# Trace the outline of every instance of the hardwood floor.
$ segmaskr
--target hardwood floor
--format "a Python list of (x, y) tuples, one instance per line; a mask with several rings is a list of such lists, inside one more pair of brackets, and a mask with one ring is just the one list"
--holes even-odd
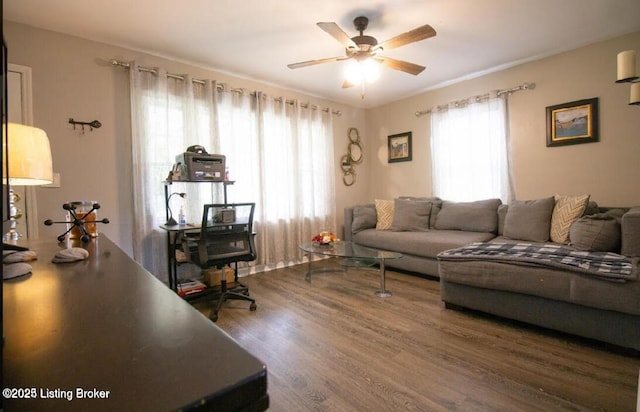
[[(228, 302), (220, 312), (217, 324), (248, 350), (267, 364), (271, 411), (386, 411), (401, 410), (424, 411), (553, 411), (557, 410), (604, 411), (635, 411), (640, 359), (602, 347), (594, 342), (473, 313), (445, 309), (440, 299), (438, 281), (387, 270), (387, 288), (394, 293), (391, 298), (377, 298), (373, 293), (379, 286), (378, 270), (351, 270), (346, 274), (335, 272), (314, 274), (310, 283), (305, 280), (306, 264), (243, 278), (258, 306), (257, 312), (249, 312), (247, 302)], [(206, 315), (210, 313), (211, 303), (199, 303), (195, 306)], [(314, 266), (338, 267), (336, 261), (328, 260)]]

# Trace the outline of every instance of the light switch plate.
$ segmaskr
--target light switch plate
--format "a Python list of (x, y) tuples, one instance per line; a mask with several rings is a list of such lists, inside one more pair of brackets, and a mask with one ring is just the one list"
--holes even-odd
[(61, 186), (61, 178), (60, 173), (54, 172), (53, 175), (53, 181), (52, 183), (47, 185), (43, 185), (42, 187), (51, 188), (60, 188)]

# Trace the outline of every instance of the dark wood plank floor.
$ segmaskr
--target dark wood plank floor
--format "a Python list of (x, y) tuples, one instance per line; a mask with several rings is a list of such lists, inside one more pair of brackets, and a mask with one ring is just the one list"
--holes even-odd
[[(614, 351), (592, 342), (474, 313), (446, 310), (440, 300), (438, 281), (387, 271), (387, 286), (394, 294), (389, 298), (377, 298), (373, 293), (379, 286), (378, 270), (351, 270), (346, 274), (339, 272), (315, 274), (310, 283), (304, 280), (306, 264), (260, 274), (242, 279), (257, 300), (258, 308), (255, 312), (248, 311), (248, 302), (231, 301), (220, 311), (218, 324), (243, 346), (267, 364), (271, 411), (391, 411), (395, 410), (428, 411), (530, 411), (574, 410), (587, 411), (635, 411), (640, 359)], [(195, 306), (207, 316), (210, 312), (210, 303), (199, 303)], [(315, 265), (338, 268), (336, 261), (327, 260)]]

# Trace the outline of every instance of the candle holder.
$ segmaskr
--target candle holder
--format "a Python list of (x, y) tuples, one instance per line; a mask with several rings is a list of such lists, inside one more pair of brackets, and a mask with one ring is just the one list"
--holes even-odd
[(636, 50), (625, 50), (617, 54), (617, 78), (616, 83), (631, 83), (629, 105), (640, 105), (640, 78), (636, 74)]
[[(62, 205), (62, 208), (67, 211), (70, 217), (70, 221), (53, 221), (50, 219), (45, 220), (44, 225), (49, 226), (61, 223), (70, 224), (70, 227), (62, 234), (57, 237), (58, 242), (63, 242), (67, 234), (73, 230), (78, 230), (81, 235), (80, 238), (83, 243), (88, 243), (92, 236), (90, 232), (87, 228), (88, 223), (94, 225), (97, 223), (109, 224), (110, 222), (108, 218), (104, 218), (100, 220), (95, 220), (95, 211), (100, 209), (100, 204), (93, 202), (90, 211), (80, 215), (76, 210), (76, 202), (70, 202)], [(94, 220), (87, 221), (88, 216), (93, 216)]]

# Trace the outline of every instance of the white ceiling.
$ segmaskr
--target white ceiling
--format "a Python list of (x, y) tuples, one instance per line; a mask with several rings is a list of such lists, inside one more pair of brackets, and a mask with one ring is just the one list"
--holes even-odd
[[(358, 107), (373, 107), (471, 77), (627, 33), (640, 30), (640, 0), (317, 0), (186, 0), (181, 2), (164, 0), (4, 0), (4, 19), (149, 53), (257, 80)], [(376, 84), (367, 85), (364, 100), (360, 88), (342, 89), (344, 62), (336, 62), (292, 70), (286, 67), (288, 63), (344, 55), (344, 47), (315, 24), (320, 21), (335, 22), (350, 36), (358, 35), (351, 20), (360, 15), (368, 16), (370, 23), (366, 34), (373, 36), (380, 42), (428, 23), (438, 32), (436, 37), (387, 51), (384, 55), (426, 66), (426, 70), (416, 76), (381, 67), (381, 77)]]

